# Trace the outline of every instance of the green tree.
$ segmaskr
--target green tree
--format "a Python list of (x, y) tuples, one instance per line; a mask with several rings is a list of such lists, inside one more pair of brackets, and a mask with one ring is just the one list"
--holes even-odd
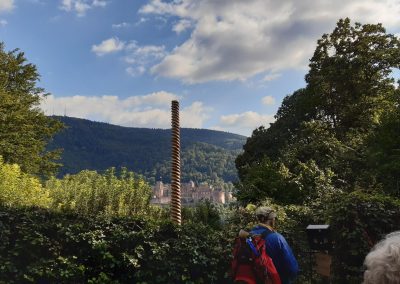
[(315, 118), (316, 110), (311, 96), (309, 96), (306, 89), (299, 89), (289, 96), (285, 97), (275, 116), (276, 121), (271, 124), (269, 128), (262, 126), (254, 130), (251, 137), (248, 138), (246, 143), (243, 148), (244, 152), (238, 156), (235, 162), (239, 177), (243, 178), (253, 163), (260, 162), (265, 156), (273, 160), (278, 160), (282, 152), (297, 139), (296, 134), (301, 129), (303, 121), (309, 121)]
[[(400, 67), (400, 41), (395, 36), (386, 33), (381, 24), (373, 25), (351, 24), (349, 19), (341, 19), (331, 34), (324, 34), (318, 43), (310, 64), (310, 70), (306, 76), (306, 87), (285, 98), (275, 117), (276, 121), (268, 128), (261, 127), (255, 130), (244, 146), (244, 152), (235, 160), (241, 183), (248, 183), (249, 179), (255, 180), (265, 174), (258, 169), (264, 159), (269, 159), (273, 163), (282, 163), (294, 177), (293, 180), (303, 175), (299, 169), (311, 169), (315, 167), (317, 175), (329, 177), (327, 182), (343, 189), (352, 190), (358, 183), (364, 186), (372, 180), (367, 172), (367, 143), (385, 119), (384, 113), (392, 113), (398, 105), (396, 101), (396, 87), (390, 72)], [(392, 141), (391, 149), (397, 149), (396, 143)], [(394, 162), (389, 166), (393, 170), (398, 162)], [(302, 187), (311, 183), (303, 179)], [(257, 189), (267, 191), (268, 185)], [(395, 123), (394, 119), (389, 119), (390, 123)], [(397, 158), (391, 153), (391, 158)], [(274, 183), (265, 180), (264, 183)], [(244, 189), (239, 186), (239, 192)]]
[(383, 190), (387, 193), (394, 195), (400, 196), (400, 134), (400, 91), (398, 97), (399, 102), (394, 111), (386, 113), (383, 117), (382, 122), (370, 138), (367, 144), (366, 154), (368, 167), (368, 173), (372, 173), (378, 182), (383, 185)]
[(247, 203), (256, 203), (261, 200), (268, 198), (272, 198), (283, 203), (292, 195), (293, 189), (287, 182), (288, 177), (290, 174), (287, 168), (282, 163), (274, 162), (267, 158), (266, 158), (256, 165), (255, 164), (237, 186), (237, 190), (235, 194), (238, 200)]
[(39, 109), (40, 100), (46, 95), (43, 88), (37, 87), (39, 76), (35, 65), (28, 63), (23, 53), (17, 49), (9, 52), (4, 51), (4, 44), (0, 42), (0, 151), (0, 155), (3, 156), (5, 162), (18, 164), (24, 172), (35, 174), (48, 175), (54, 173), (60, 165), (54, 161), (59, 157), (60, 151), (47, 151), (45, 147), (54, 134), (62, 128), (62, 123), (45, 116), (43, 112)]
[(395, 89), (394, 79), (390, 77), (392, 70), (400, 68), (400, 41), (395, 36), (387, 33), (381, 24), (373, 25), (369, 24), (363, 25), (356, 23), (353, 27), (347, 18), (339, 20), (335, 29), (330, 35), (324, 34), (319, 41), (310, 63), (310, 71), (306, 76), (307, 88), (315, 103), (317, 110), (317, 118), (331, 125), (340, 140), (353, 144), (361, 139), (352, 139), (354, 135), (358, 136), (369, 133), (372, 129), (371, 125), (376, 125), (379, 121), (381, 114), (394, 106), (393, 102)]

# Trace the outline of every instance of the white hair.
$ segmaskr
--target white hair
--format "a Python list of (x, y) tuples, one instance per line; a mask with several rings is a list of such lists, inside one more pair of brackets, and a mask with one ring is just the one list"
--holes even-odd
[(387, 235), (386, 237), (377, 244), (373, 248), (366, 257), (364, 263), (367, 269), (364, 273), (364, 280), (363, 284), (400, 284), (400, 231), (396, 231)]

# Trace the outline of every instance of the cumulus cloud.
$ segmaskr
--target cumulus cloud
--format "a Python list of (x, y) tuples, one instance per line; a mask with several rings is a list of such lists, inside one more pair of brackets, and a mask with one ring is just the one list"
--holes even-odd
[(275, 103), (275, 98), (271, 96), (266, 96), (262, 98), (262, 103), (265, 105), (274, 105)]
[(100, 44), (92, 46), (92, 52), (96, 53), (99, 57), (100, 56), (110, 53), (116, 52), (121, 50), (124, 49), (125, 45), (125, 43), (121, 41), (117, 38), (111, 38), (101, 42)]
[(87, 0), (62, 0), (60, 7), (60, 9), (64, 10), (68, 12), (74, 12), (80, 17), (85, 16), (86, 12), (90, 9), (94, 8), (95, 7), (104, 7), (107, 5), (107, 1), (99, 0), (91, 0), (93, 1)]
[(190, 24), (192, 28), (190, 36), (180, 45), (174, 48), (171, 52), (152, 68), (153, 73), (162, 76), (176, 78), (188, 83), (198, 83), (216, 80), (228, 81), (233, 80), (245, 80), (255, 75), (265, 73), (274, 74), (281, 70), (297, 68), (306, 68), (308, 60), (311, 56), (316, 44), (316, 40), (324, 33), (330, 32), (339, 18), (348, 17), (355, 21), (359, 21), (363, 23), (373, 23), (382, 22), (387, 28), (400, 30), (400, 0), (352, 0), (323, 1), (305, 0), (301, 1), (293, 0), (284, 1), (274, 0), (252, 0), (242, 1), (222, 0), (187, 0), (173, 1), (151, 0), (138, 11), (142, 14), (177, 18), (178, 22), (171, 28), (178, 33), (186, 29)]
[[(48, 115), (64, 115), (64, 113), (69, 116), (88, 119), (92, 119), (118, 125), (132, 127), (170, 128), (170, 118), (171, 120), (170, 107), (171, 101), (181, 98), (179, 96), (165, 91), (161, 91), (141, 96), (133, 96), (123, 99), (116, 96), (88, 96), (56, 97), (53, 95), (48, 96), (42, 100), (40, 108)], [(201, 128), (203, 124), (209, 117), (210, 108), (206, 107), (202, 102), (194, 102), (181, 110), (181, 127)]]
[(14, 7), (14, 0), (0, 0), (0, 12), (6, 12), (11, 11)]
[(238, 114), (224, 115), (220, 117), (219, 125), (212, 127), (213, 129), (226, 131), (241, 134), (246, 136), (250, 136), (253, 130), (257, 128), (262, 125), (269, 128), (269, 124), (275, 120), (273, 115), (264, 114), (260, 114), (256, 112), (250, 111)]
[(210, 118), (210, 113), (213, 109), (210, 107), (206, 107), (202, 102), (196, 101), (191, 105), (187, 107), (182, 109), (180, 121), (182, 126), (184, 127), (197, 128), (201, 128), (203, 127), (203, 123)]

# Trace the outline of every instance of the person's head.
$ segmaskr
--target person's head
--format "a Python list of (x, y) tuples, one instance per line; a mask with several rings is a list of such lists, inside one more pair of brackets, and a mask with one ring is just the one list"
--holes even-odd
[(273, 227), (275, 226), (275, 219), (277, 215), (273, 209), (269, 207), (261, 206), (256, 209), (255, 213), (258, 221), (261, 223), (269, 225)]
[(365, 258), (364, 265), (366, 266), (366, 270), (364, 273), (364, 280), (363, 284), (371, 284), (375, 283), (388, 284), (400, 284), (400, 230), (387, 235), (384, 240), (382, 240), (377, 244), (374, 247)]

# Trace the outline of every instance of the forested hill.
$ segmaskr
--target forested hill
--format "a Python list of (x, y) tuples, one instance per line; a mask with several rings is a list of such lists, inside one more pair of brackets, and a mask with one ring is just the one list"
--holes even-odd
[[(124, 127), (77, 118), (56, 116), (55, 118), (60, 120), (66, 125), (66, 129), (57, 134), (49, 145), (49, 149), (63, 148), (62, 161), (63, 166), (60, 170), (60, 176), (70, 173), (76, 173), (85, 169), (91, 169), (101, 171), (110, 167), (126, 167), (131, 170), (145, 175), (151, 181), (157, 180), (161, 177), (163, 181), (168, 182), (170, 178), (169, 168), (171, 139), (170, 130), (158, 129)], [(247, 137), (220, 131), (201, 129), (193, 129), (181, 128), (182, 170), (182, 179), (186, 181), (191, 179), (197, 182), (207, 181), (212, 182), (235, 181), (237, 177), (234, 161), (237, 155), (241, 152), (242, 147)]]

